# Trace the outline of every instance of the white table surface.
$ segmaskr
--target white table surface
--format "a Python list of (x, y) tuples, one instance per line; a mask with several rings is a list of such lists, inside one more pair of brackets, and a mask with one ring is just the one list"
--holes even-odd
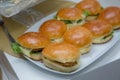
[[(71, 79), (80, 75), (82, 75), (88, 72), (89, 72), (94, 69), (98, 68), (103, 65), (107, 65), (106, 64), (116, 60), (119, 59), (120, 59), (120, 39), (117, 44), (111, 48), (108, 52), (95, 62), (89, 66), (78, 73), (77, 73), (73, 75), (60, 75), (46, 71), (42, 69), (37, 67), (38, 66), (32, 65), (31, 64), (29, 61), (14, 57), (7, 54), (5, 54), (11, 65), (16, 73), (20, 80), (71, 80)], [(120, 0), (100, 0), (100, 2), (101, 2), (103, 6), (108, 6), (112, 4), (113, 5), (115, 5), (120, 6), (119, 3), (120, 5)], [(81, 0), (70, 0), (72, 1), (76, 1), (77, 2)], [(107, 2), (104, 2), (105, 1)]]
[(7, 76), (6, 75), (1, 66), (1, 65), (0, 63), (0, 68), (2, 72), (2, 80), (8, 80)]

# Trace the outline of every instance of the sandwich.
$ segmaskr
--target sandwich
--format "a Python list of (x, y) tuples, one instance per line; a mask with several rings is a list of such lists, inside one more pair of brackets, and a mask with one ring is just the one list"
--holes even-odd
[(96, 19), (97, 17), (100, 13), (102, 9), (101, 4), (96, 0), (83, 0), (81, 1), (75, 5), (75, 7), (83, 11), (85, 15), (86, 14), (87, 14), (86, 19), (86, 21), (90, 21)]
[(93, 43), (103, 43), (107, 42), (112, 39), (113, 35), (113, 30), (112, 25), (107, 22), (103, 20), (94, 20), (89, 22), (88, 22), (82, 25), (84, 27), (92, 32), (93, 38)]
[(105, 8), (100, 14), (98, 18), (99, 19), (105, 20), (109, 22), (113, 27), (113, 29), (119, 29), (120, 27), (120, 8), (119, 7), (111, 6), (106, 8)]
[(42, 51), (44, 47), (48, 45), (50, 41), (49, 38), (48, 38), (44, 35), (37, 32), (27, 32), (23, 34), (17, 38), (17, 41), (20, 46), (19, 47), (24, 55), (34, 60), (41, 60), (42, 59), (41, 56), (41, 51)]
[(51, 69), (62, 72), (70, 72), (74, 71), (79, 68), (80, 64), (80, 63), (79, 59), (81, 54), (80, 53), (78, 47), (75, 46), (71, 44), (63, 42), (59, 43), (53, 43), (44, 48), (42, 52), (43, 56), (43, 61), (44, 65)]
[(83, 54), (84, 54), (90, 51), (92, 43), (92, 33), (87, 29), (83, 27), (79, 26), (74, 26), (74, 27), (67, 31), (65, 33), (63, 37), (63, 39), (64, 41), (74, 45), (78, 47), (82, 55)]
[(84, 20), (85, 16), (81, 10), (77, 8), (71, 7), (65, 7), (67, 8), (63, 8), (59, 10), (58, 11), (55, 18), (58, 20), (62, 21), (66, 24), (67, 24), (68, 27), (66, 28), (69, 29), (73, 26), (71, 25), (80, 25), (84, 23)]
[(61, 42), (62, 41), (62, 37), (65, 32), (67, 29), (67, 27), (65, 23), (61, 21), (53, 19), (45, 21), (41, 26), (40, 25), (39, 32), (47, 36), (51, 41), (52, 42)]

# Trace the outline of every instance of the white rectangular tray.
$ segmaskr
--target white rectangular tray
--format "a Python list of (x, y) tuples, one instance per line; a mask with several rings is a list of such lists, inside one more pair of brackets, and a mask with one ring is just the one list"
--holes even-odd
[[(45, 66), (44, 65), (44, 64), (39, 61), (35, 61), (30, 59), (27, 57), (26, 58), (33, 63), (41, 68), (45, 69), (45, 70), (60, 74), (68, 75), (73, 74), (80, 71), (91, 64), (92, 63), (98, 59), (103, 55), (111, 48), (114, 47), (112, 46), (116, 44), (114, 43), (118, 43), (116, 42), (120, 39), (119, 35), (120, 37), (120, 30), (115, 30), (117, 31), (114, 31), (113, 37), (109, 42), (102, 44), (93, 44), (92, 47), (91, 51), (87, 54), (81, 56), (80, 61), (81, 63), (80, 68), (75, 71), (68, 73), (61, 72), (50, 69)], [(46, 17), (41, 20), (34, 25), (30, 28), (27, 30), (27, 32), (32, 31), (38, 31), (38, 29), (42, 23), (46, 21), (46, 20), (53, 19), (54, 15), (55, 17), (56, 12), (54, 13), (53, 13)]]

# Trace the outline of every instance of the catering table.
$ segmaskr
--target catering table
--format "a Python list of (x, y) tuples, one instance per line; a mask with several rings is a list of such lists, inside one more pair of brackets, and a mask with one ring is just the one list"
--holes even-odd
[[(5, 51), (5, 55), (10, 63), (12, 67), (16, 73), (19, 79), (22, 80), (72, 80), (72, 79), (74, 80), (74, 78), (80, 76), (89, 72), (95, 69), (101, 67), (99, 66), (107, 65), (109, 63), (118, 59), (120, 59), (120, 50), (119, 52), (120, 44), (120, 40), (108, 51), (100, 58), (93, 63), (92, 64), (81, 71), (72, 75), (61, 75), (53, 73), (50, 72), (42, 69), (34, 65), (28, 61), (20, 58), (19, 55), (15, 54), (12, 50), (7, 39), (5, 35), (1, 29), (0, 27), (0, 32), (1, 32), (0, 36), (3, 38), (0, 38), (0, 49), (4, 50)], [(68, 1), (63, 0), (48, 0), (38, 5), (34, 7), (39, 10), (46, 16), (62, 7), (71, 6), (75, 4), (75, 2), (79, 2), (79, 0), (68, 0)], [(15, 39), (25, 31), (28, 29), (27, 27), (14, 21), (10, 18), (4, 18), (6, 25), (8, 29)], [(120, 0), (111, 0), (104, 2), (105, 0), (100, 0), (103, 6), (115, 5), (120, 6)], [(75, 1), (73, 2), (67, 2), (69, 1), (70, 1)], [(4, 80), (6, 80), (5, 78)], [(63, 4), (65, 5), (62, 5)]]

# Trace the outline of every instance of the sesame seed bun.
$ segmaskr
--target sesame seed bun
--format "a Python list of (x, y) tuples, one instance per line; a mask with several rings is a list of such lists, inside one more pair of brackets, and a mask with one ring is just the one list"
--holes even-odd
[[(111, 34), (113, 30), (112, 25), (111, 25), (107, 22), (103, 20), (95, 20), (88, 22), (84, 24), (83, 23), (83, 27), (84, 27), (91, 31), (93, 36), (93, 43), (103, 43), (109, 41), (112, 37), (113, 36), (109, 34)], [(104, 40), (103, 38), (106, 36), (106, 37)]]
[(90, 31), (83, 27), (79, 26), (76, 26), (70, 29), (71, 30), (66, 31), (63, 37), (64, 37), (64, 41), (75, 45), (80, 48), (81, 54), (87, 53), (90, 49), (92, 41), (92, 35)]
[(114, 29), (116, 29), (120, 28), (120, 8), (114, 6), (110, 6), (110, 7), (105, 8), (100, 14), (98, 17), (98, 19), (106, 20), (107, 21), (112, 25)]
[(86, 9), (89, 13), (89, 15), (96, 15), (100, 13), (101, 11), (101, 4), (96, 0), (83, 0), (81, 1), (75, 5), (75, 7), (81, 9), (79, 10), (86, 11)]
[(40, 26), (39, 31), (40, 33), (44, 34), (52, 40), (59, 39), (63, 36), (64, 33), (67, 29), (67, 27), (65, 23), (61, 21), (53, 19), (46, 21)]
[(80, 57), (80, 53), (78, 48), (77, 47), (73, 45), (68, 43), (63, 42), (61, 43), (55, 43), (51, 44), (44, 48), (42, 52), (43, 56), (43, 61), (46, 66), (52, 69), (59, 71), (66, 72), (70, 72), (76, 70), (79, 66), (79, 61), (78, 61)]

